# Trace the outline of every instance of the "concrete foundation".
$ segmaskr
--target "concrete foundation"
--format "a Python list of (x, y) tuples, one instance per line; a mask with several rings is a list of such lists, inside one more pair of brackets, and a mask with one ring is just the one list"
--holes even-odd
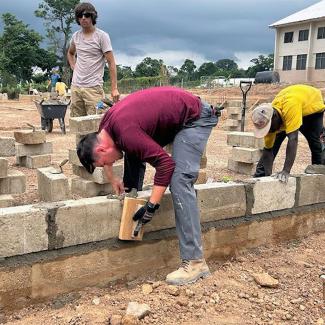
[(46, 140), (46, 138), (45, 131), (37, 131), (27, 130), (25, 131), (15, 131), (14, 134), (15, 141), (22, 144), (40, 144), (45, 142)]
[(69, 198), (69, 186), (68, 179), (63, 173), (59, 174), (53, 172), (57, 171), (54, 167), (49, 167), (45, 168), (41, 168), (37, 170), (38, 190), (39, 196), (42, 201), (49, 202), (60, 201)]
[(11, 137), (0, 137), (0, 157), (4, 157), (15, 156), (15, 139)]

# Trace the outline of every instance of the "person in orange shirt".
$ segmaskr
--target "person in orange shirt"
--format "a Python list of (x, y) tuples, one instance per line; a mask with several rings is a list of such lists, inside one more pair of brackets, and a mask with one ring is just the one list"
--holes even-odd
[(322, 164), (322, 145), (320, 140), (320, 136), (323, 129), (323, 118), (325, 107), (321, 91), (311, 86), (305, 85), (292, 85), (281, 90), (272, 103), (261, 104), (253, 110), (252, 119), (255, 128), (254, 133), (257, 138), (264, 138), (265, 146), (254, 177), (258, 177), (271, 175), (272, 171), (273, 162), (278, 151), (284, 139), (288, 136), (288, 141), (284, 166), (282, 171), (274, 175), (283, 182), (287, 182), (292, 167), (296, 156), (298, 141), (298, 133), (299, 131), (304, 135), (308, 142), (311, 152), (312, 164)]

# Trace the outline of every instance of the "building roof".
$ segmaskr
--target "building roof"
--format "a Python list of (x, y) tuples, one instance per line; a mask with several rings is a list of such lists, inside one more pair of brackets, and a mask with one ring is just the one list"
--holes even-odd
[(270, 25), (268, 26), (273, 28), (296, 23), (303, 22), (325, 18), (325, 0), (323, 0), (319, 2), (302, 10), (297, 12)]

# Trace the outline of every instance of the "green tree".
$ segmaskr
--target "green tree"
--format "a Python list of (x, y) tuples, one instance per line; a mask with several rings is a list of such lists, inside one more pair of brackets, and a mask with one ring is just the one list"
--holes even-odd
[(133, 76), (133, 72), (131, 67), (127, 66), (125, 66), (117, 65), (117, 79), (120, 80), (124, 78), (125, 79), (134, 77)]
[(81, 1), (77, 0), (43, 0), (39, 5), (37, 10), (35, 12), (36, 17), (43, 18), (44, 20), (44, 24), (47, 33), (46, 36), (49, 41), (49, 49), (59, 56), (65, 71), (67, 71), (68, 64), (66, 55), (68, 47), (68, 43), (70, 38), (72, 34), (72, 26), (75, 21), (74, 10), (75, 6)]
[(159, 76), (161, 71), (161, 65), (163, 65), (163, 62), (160, 58), (160, 60), (149, 58), (151, 57), (145, 57), (142, 62), (137, 65), (135, 69), (135, 77), (148, 77)]
[(210, 76), (215, 74), (217, 70), (217, 69), (216, 65), (212, 62), (204, 62), (198, 69), (198, 75), (199, 77), (204, 76)]
[(10, 13), (6, 13), (1, 16), (4, 24), (3, 33), (0, 38), (1, 58), (0, 67), (2, 79), (8, 79), (3, 77), (11, 74), (16, 81), (29, 80), (32, 75), (32, 67), (37, 66), (43, 68), (47, 68), (46, 61), (56, 62), (56, 58), (52, 56), (45, 50), (40, 48), (39, 44), (42, 40), (42, 36), (38, 33), (31, 29), (25, 24)]
[(193, 80), (195, 77), (195, 72), (196, 66), (193, 60), (187, 59), (186, 59), (180, 69), (178, 74), (180, 78), (182, 78), (186, 80)]
[(230, 71), (239, 69), (237, 64), (234, 60), (230, 59), (219, 59), (215, 64), (217, 69), (219, 70)]
[(267, 55), (269, 56), (259, 55), (258, 58), (253, 58), (250, 62), (254, 63), (255, 64), (251, 66), (247, 69), (247, 73), (248, 77), (255, 77), (256, 73), (262, 71), (266, 71), (273, 70), (274, 60), (274, 55), (272, 54)]

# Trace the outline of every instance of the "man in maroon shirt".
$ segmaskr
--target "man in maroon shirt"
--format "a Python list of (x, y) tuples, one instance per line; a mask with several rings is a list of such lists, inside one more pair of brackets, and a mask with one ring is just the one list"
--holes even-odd
[[(202, 155), (213, 126), (217, 124), (217, 117), (212, 106), (202, 102), (199, 98), (184, 90), (173, 87), (157, 87), (135, 92), (114, 105), (104, 116), (101, 122), (98, 133), (89, 134), (82, 139), (78, 145), (77, 151), (80, 161), (91, 174), (96, 167), (103, 166), (108, 178), (117, 194), (123, 193), (125, 189), (137, 188), (142, 189), (145, 162), (151, 164), (156, 170), (154, 178), (154, 184), (150, 198), (146, 205), (135, 213), (134, 219), (144, 224), (151, 220), (169, 184), (175, 211), (176, 228), (179, 239), (180, 253), (182, 264), (178, 270), (168, 275), (166, 281), (171, 284), (177, 285), (191, 283), (209, 274), (209, 269), (203, 257), (199, 212), (197, 205), (194, 184), (197, 179)], [(124, 151), (124, 173), (123, 182), (113, 174), (112, 167), (115, 161), (123, 157)], [(173, 152), (171, 158), (163, 147), (173, 141)]]

